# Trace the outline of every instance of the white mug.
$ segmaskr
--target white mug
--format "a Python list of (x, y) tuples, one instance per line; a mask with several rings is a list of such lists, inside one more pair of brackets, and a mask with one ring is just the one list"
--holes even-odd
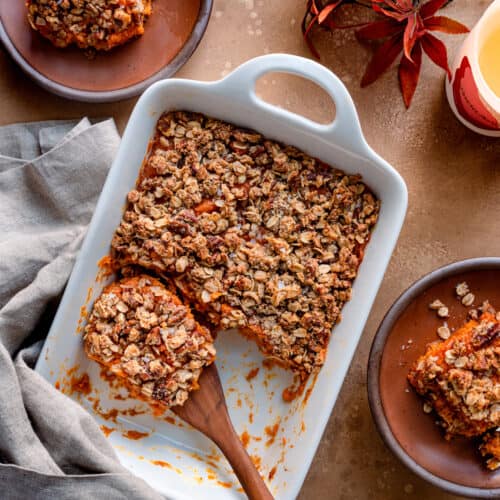
[[(486, 39), (495, 31), (500, 29), (500, 0), (495, 0), (488, 8), (465, 40), (460, 49), (452, 67), (452, 80), (446, 79), (446, 92), (449, 103), (454, 113), (461, 122), (470, 129), (480, 134), (493, 137), (500, 137), (500, 97), (493, 92), (486, 82), (481, 71), (479, 61), (479, 54)], [(498, 52), (500, 58), (500, 46)]]

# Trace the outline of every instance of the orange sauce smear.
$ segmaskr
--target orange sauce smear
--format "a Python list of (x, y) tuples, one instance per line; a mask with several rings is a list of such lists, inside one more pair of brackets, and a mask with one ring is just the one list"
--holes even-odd
[(138, 440), (148, 436), (151, 434), (146, 432), (146, 433), (133, 430), (129, 430), (125, 432), (122, 432), (122, 436), (123, 436), (128, 439), (134, 440)]
[(150, 460), (150, 462), (154, 465), (166, 468), (173, 469), (172, 465), (167, 462), (160, 460)]
[(262, 461), (260, 456), (256, 455), (251, 455), (250, 457), (251, 459), (258, 471), (260, 471), (262, 466)]
[(79, 365), (76, 365), (66, 371), (67, 376), (70, 377), (75, 374), (78, 370), (79, 369)]
[(162, 460), (150, 460), (148, 461), (154, 465), (162, 467), (167, 468), (174, 470), (177, 474), (181, 475), (183, 473), (181, 469), (178, 468), (173, 466), (167, 462), (166, 462)]
[(215, 471), (209, 468), (206, 469), (207, 477), (208, 479), (216, 482), (216, 484), (225, 488), (231, 488), (233, 487), (233, 483), (229, 482), (224, 482), (217, 479), (217, 476)]
[(250, 382), (251, 380), (257, 376), (259, 372), (259, 368), (257, 367), (249, 371), (249, 373), (245, 376), (246, 380)]
[(271, 426), (266, 426), (264, 430), (265, 430), (266, 435), (270, 437), (269, 438), (266, 442), (266, 446), (269, 446), (273, 444), (276, 438), (276, 436), (278, 432), (280, 423), (281, 423), (281, 417), (278, 417), (275, 423)]
[(275, 465), (270, 471), (268, 475), (269, 482), (270, 481), (272, 481), (276, 473), (277, 469), (277, 468)]
[(104, 425), (101, 425), (100, 428), (103, 433), (106, 437), (109, 437), (110, 434), (116, 430), (115, 428), (111, 428)]
[(241, 434), (240, 439), (242, 443), (245, 448), (248, 446), (250, 440), (250, 436), (247, 431), (245, 431)]
[(302, 407), (304, 408), (307, 404), (316, 383), (319, 372), (315, 372), (313, 376), (310, 386), (307, 390), (305, 394), (304, 398), (302, 402)]
[(100, 406), (100, 401), (97, 397), (94, 402), (92, 407), (95, 413), (99, 414), (104, 420), (110, 420), (117, 424), (116, 419), (118, 415), (118, 410), (116, 409), (112, 409), (107, 412), (104, 411)]
[(196, 453), (189, 453), (190, 456), (195, 459), (199, 461), (207, 464), (214, 468), (219, 470), (219, 465), (214, 462), (213, 459), (219, 459), (219, 457), (215, 457), (214, 455), (210, 455), (205, 457), (202, 457)]
[(297, 387), (295, 384), (290, 387), (284, 389), (282, 393), (282, 397), (284, 401), (289, 403), (296, 399), (297, 397), (301, 396), (304, 390), (307, 380), (301, 382), (300, 383)]
[(135, 416), (144, 414), (147, 412), (144, 410), (138, 410), (138, 409), (134, 407), (123, 410), (118, 411), (122, 414), (130, 416)]
[(96, 277), (96, 282), (101, 282), (108, 278), (116, 272), (118, 268), (118, 265), (112, 257), (108, 255), (106, 255), (99, 260), (97, 264), (99, 269), (98, 275)]
[(93, 292), (93, 288), (89, 287), (87, 291), (87, 295), (84, 303), (85, 304), (80, 307), (80, 316), (78, 320), (76, 331), (76, 334), (81, 334), (83, 329), (83, 323), (86, 318), (87, 318), (88, 314), (87, 306), (90, 301)]
[(207, 476), (209, 480), (217, 480), (217, 476), (215, 471), (209, 468), (206, 468), (206, 470)]
[[(80, 378), (72, 377), (70, 382), (71, 392), (77, 392), (86, 395), (90, 394), (92, 390), (89, 379), (88, 374), (84, 373)], [(78, 367), (74, 367), (73, 370)], [(71, 370), (67, 373), (69, 374)]]

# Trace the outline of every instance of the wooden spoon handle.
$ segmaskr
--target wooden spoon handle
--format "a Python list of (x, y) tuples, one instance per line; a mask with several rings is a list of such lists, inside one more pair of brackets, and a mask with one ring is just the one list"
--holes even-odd
[(274, 500), (261, 476), (240, 440), (229, 420), (226, 428), (227, 432), (220, 432), (214, 441), (221, 450), (231, 465), (242, 486), (250, 500)]

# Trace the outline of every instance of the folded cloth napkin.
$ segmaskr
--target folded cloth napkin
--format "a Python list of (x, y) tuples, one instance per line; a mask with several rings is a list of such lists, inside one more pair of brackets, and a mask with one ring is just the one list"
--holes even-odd
[(58, 298), (64, 288), (106, 175), (119, 143), (119, 136), (112, 119), (93, 124), (84, 118), (79, 123), (68, 121), (32, 123), (0, 127), (0, 377), (2, 384), (0, 391), (0, 498), (4, 500), (50, 499), (158, 499), (163, 498), (141, 480), (128, 473), (119, 463), (112, 448), (92, 418), (79, 405), (60, 393), (32, 369), (40, 351), (41, 341), (33, 343), (33, 339), (41, 338), (46, 331), (40, 323), (47, 306)]

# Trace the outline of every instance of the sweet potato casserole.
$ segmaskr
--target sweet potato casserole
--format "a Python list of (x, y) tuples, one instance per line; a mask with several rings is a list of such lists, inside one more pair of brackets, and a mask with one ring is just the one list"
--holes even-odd
[(108, 50), (144, 33), (144, 22), (152, 12), (151, 0), (27, 0), (28, 14), (28, 19), (32, 28), (48, 39), (57, 47), (66, 47), (72, 43), (83, 49), (91, 48), (99, 50)]
[(190, 391), (198, 388), (198, 380), (203, 368), (215, 360), (215, 351), (212, 338), (208, 330), (195, 321), (189, 307), (181, 303), (178, 297), (167, 289), (163, 284), (149, 276), (142, 275), (123, 279), (108, 286), (94, 304), (84, 335), (85, 350), (88, 356), (108, 368), (113, 375), (120, 377), (133, 394), (144, 398), (152, 403), (165, 406), (182, 405), (186, 400)]
[(478, 320), (471, 320), (444, 341), (431, 344), (425, 354), (419, 358), (409, 374), (408, 379), (419, 394), (425, 397), (429, 405), (436, 411), (445, 430), (447, 439), (457, 435), (468, 437), (479, 437), (484, 435), (484, 442), (480, 449), (488, 459), (487, 464), (492, 470), (500, 466), (500, 449), (497, 429), (500, 425), (500, 323), (492, 312), (485, 311)]
[(128, 203), (122, 220), (112, 241), (112, 257), (122, 266), (137, 265), (161, 276), (173, 279), (183, 297), (217, 328), (226, 329), (235, 328), (255, 340), (266, 356), (299, 374), (303, 380), (323, 365), (332, 327), (340, 321), (342, 306), (350, 299), (353, 282), (379, 212), (379, 202), (357, 175), (348, 175), (296, 149), (265, 138), (258, 133), (192, 112), (170, 112), (161, 116), (136, 186), (128, 195)]

